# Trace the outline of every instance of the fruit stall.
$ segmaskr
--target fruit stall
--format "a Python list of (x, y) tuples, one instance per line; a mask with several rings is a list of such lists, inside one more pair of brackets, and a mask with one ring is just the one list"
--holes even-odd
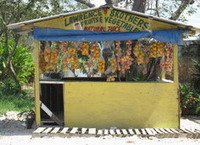
[(35, 74), (35, 94), (36, 122), (38, 126), (44, 125), (50, 123), (72, 127), (84, 127), (107, 128), (113, 127), (122, 128), (141, 128), (145, 127), (150, 128), (180, 128), (180, 112), (178, 78), (178, 46), (182, 44), (182, 39), (183, 33), (194, 33), (196, 29), (194, 27), (173, 21), (136, 12), (108, 6), (103, 6), (98, 8), (94, 8), (76, 12), (68, 13), (17, 23), (7, 26), (17, 33), (28, 33), (33, 39)]

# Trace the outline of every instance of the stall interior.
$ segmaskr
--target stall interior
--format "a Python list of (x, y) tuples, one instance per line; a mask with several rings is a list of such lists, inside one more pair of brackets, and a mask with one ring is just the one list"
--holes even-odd
[(45, 42), (41, 42), (40, 57), (40, 80), (56, 80), (60, 79), (64, 80), (77, 81), (90, 81), (127, 82), (173, 82), (173, 49), (174, 45), (157, 41), (153, 39), (149, 39), (145, 38), (137, 41), (133, 40), (124, 41), (100, 42)]

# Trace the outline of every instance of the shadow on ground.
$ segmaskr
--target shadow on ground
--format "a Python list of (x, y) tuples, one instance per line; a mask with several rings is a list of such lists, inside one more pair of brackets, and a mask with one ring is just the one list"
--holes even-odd
[(3, 119), (5, 120), (0, 120), (0, 136), (8, 136), (21, 135), (19, 136), (24, 135), (32, 135), (32, 133), (36, 127), (35, 126), (34, 124), (32, 129), (26, 129), (26, 126), (24, 121), (15, 120)]
[(200, 126), (200, 116), (185, 116), (184, 118), (190, 119), (189, 120), (199, 124)]

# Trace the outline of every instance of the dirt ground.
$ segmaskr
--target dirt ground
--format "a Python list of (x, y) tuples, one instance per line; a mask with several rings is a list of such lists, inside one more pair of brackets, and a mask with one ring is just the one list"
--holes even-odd
[[(67, 138), (54, 137), (32, 138), (32, 133), (34, 129), (26, 129), (24, 121), (17, 118), (16, 117), (15, 115), (11, 115), (11, 117), (0, 116), (0, 145), (66, 145), (64, 144), (71, 145), (80, 145), (78, 144), (87, 145), (120, 145), (128, 145), (132, 144), (136, 145), (164, 145), (168, 144), (173, 145), (200, 145), (200, 139), (178, 138), (167, 138), (163, 139), (153, 138), (143, 138), (135, 136), (129, 137), (114, 137), (110, 136), (98, 137), (65, 137)], [(192, 128), (200, 129), (200, 117), (196, 117), (190, 116), (181, 119), (181, 127), (183, 128), (187, 128), (194, 129)]]

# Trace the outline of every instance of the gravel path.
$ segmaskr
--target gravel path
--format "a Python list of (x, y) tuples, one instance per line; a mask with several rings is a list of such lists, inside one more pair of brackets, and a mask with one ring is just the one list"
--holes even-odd
[[(70, 137), (64, 138), (54, 137), (32, 138), (32, 133), (34, 129), (27, 130), (23, 121), (24, 120), (10, 118), (6, 120), (5, 116), (0, 116), (0, 145), (80, 145), (78, 144), (87, 145), (99, 145), (131, 145), (129, 144), (137, 145), (164, 145), (168, 144), (173, 145), (200, 145), (200, 140), (196, 139), (178, 138), (168, 138), (164, 139), (150, 138), (141, 138), (136, 136), (128, 137), (114, 137), (110, 136), (102, 137)], [(192, 128), (200, 129), (200, 117), (196, 117), (190, 116), (191, 117), (183, 118), (181, 120), (181, 127), (183, 128), (187, 128), (194, 129)]]

